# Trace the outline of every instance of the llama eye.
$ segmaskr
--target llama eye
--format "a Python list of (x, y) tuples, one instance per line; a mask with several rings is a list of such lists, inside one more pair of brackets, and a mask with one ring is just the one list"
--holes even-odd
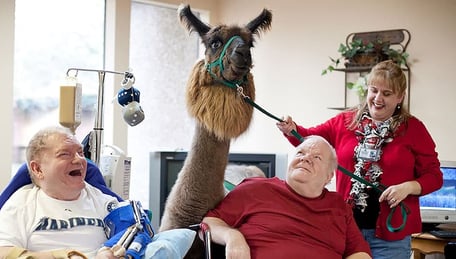
[(213, 49), (217, 49), (221, 47), (222, 46), (222, 42), (220, 40), (216, 40), (211, 43), (211, 48)]

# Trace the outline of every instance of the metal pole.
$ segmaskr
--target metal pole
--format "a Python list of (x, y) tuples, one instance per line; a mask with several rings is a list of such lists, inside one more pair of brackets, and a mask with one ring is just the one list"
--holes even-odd
[(69, 68), (67, 71), (67, 76), (69, 76), (70, 71), (76, 71), (75, 78), (77, 75), (78, 71), (98, 72), (99, 80), (99, 86), (97, 100), (97, 113), (93, 130), (89, 135), (90, 153), (90, 158), (93, 162), (99, 166), (101, 153), (102, 142), (103, 136), (103, 123), (104, 101), (104, 82), (106, 73), (119, 74), (124, 75), (125, 77), (129, 76), (133, 77), (132, 73), (126, 72), (121, 72), (105, 70), (88, 69), (80, 68)]
[(105, 71), (98, 71), (99, 81), (99, 86), (97, 100), (97, 112), (94, 125), (93, 131), (91, 134), (91, 160), (99, 166), (101, 152), (103, 129), (104, 95), (104, 89)]

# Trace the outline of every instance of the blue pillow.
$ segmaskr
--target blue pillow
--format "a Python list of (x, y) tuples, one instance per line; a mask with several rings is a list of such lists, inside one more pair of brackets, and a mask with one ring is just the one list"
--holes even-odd
[(186, 254), (192, 245), (196, 235), (196, 231), (188, 229), (182, 228), (176, 229), (168, 230), (158, 233), (153, 237), (152, 242), (147, 245), (145, 253), (145, 258), (153, 258), (160, 259), (164, 258), (169, 259), (182, 259)]

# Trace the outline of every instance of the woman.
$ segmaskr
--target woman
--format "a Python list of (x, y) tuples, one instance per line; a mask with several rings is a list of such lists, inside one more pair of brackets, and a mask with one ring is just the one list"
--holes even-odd
[[(422, 122), (408, 112), (403, 104), (407, 87), (406, 78), (401, 68), (392, 61), (385, 61), (377, 64), (368, 76), (368, 87), (366, 99), (360, 106), (344, 111), (320, 125), (309, 128), (297, 126), (289, 116), (276, 125), (294, 146), (301, 142), (290, 133), (294, 130), (302, 136), (319, 135), (325, 138), (335, 147), (338, 157), (339, 165), (345, 168), (375, 185), (380, 184), (387, 187), (384, 191), (380, 192), (361, 183), (338, 171), (336, 177), (336, 189), (353, 208), (355, 219), (365, 238), (370, 244), (373, 258), (378, 259), (386, 258), (409, 259), (411, 254), (410, 242), (412, 233), (421, 232), (421, 221), (419, 207), (419, 196), (427, 194), (440, 188), (443, 182), (434, 141)], [(399, 232), (388, 230), (388, 216), (394, 207), (401, 205), (406, 208), (407, 218), (403, 218), (404, 211), (398, 208), (394, 212), (389, 227), (400, 228)], [(398, 227), (406, 220), (403, 228)]]

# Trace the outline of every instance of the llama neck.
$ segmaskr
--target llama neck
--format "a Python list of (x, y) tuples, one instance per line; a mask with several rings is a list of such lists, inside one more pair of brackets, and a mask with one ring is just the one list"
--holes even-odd
[(203, 179), (210, 188), (219, 189), (215, 186), (223, 186), (224, 172), (227, 164), (230, 145), (230, 140), (228, 139), (222, 140), (218, 138), (212, 133), (207, 130), (203, 125), (197, 123), (192, 145), (182, 171), (189, 171), (189, 177), (193, 177)]
[(174, 185), (166, 201), (166, 207), (161, 222), (160, 231), (176, 228), (186, 227), (192, 224), (196, 224), (200, 222), (207, 211), (215, 207), (218, 202), (223, 199), (224, 195), (224, 186), (223, 188), (224, 175), (228, 159), (230, 140), (220, 140), (213, 134), (206, 129), (201, 124), (197, 123), (193, 143), (182, 168)]

